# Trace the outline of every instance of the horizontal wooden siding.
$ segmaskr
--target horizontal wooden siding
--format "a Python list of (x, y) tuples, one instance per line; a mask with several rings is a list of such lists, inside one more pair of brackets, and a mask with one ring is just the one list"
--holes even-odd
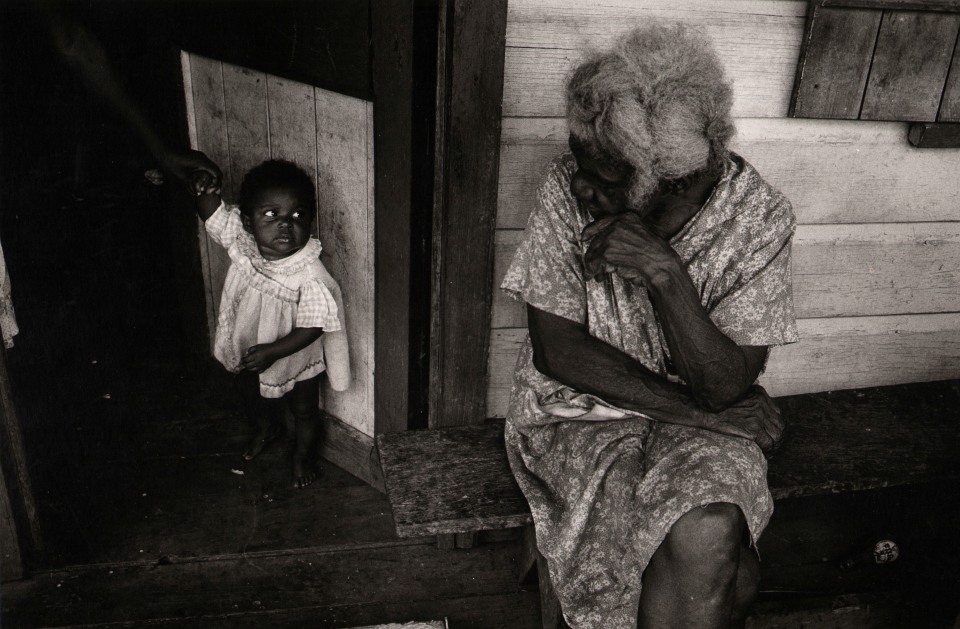
[[(712, 39), (735, 89), (734, 113), (739, 131), (732, 146), (793, 202), (799, 224), (793, 250), (794, 293), (802, 341), (773, 351), (761, 383), (776, 395), (960, 377), (960, 183), (958, 150), (922, 150), (908, 146), (906, 124), (785, 118), (808, 4), (789, 0), (720, 0), (710, 3), (687, 0), (612, 0), (589, 6), (570, 0), (512, 0), (509, 6), (496, 244), (495, 287), (499, 286), (534, 204), (536, 189), (551, 158), (566, 147), (563, 90), (566, 75), (588, 50), (605, 47), (631, 25), (652, 18), (680, 21), (704, 30)], [(493, 304), (487, 406), (488, 416), (504, 416), (518, 348), (526, 334), (524, 309), (498, 291)]]

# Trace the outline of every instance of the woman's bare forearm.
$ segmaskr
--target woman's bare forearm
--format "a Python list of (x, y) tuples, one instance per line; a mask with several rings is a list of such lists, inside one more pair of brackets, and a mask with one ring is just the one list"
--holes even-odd
[(658, 421), (707, 428), (710, 422), (710, 414), (700, 408), (686, 387), (672, 382), (652, 372), (627, 354), (590, 335), (584, 326), (528, 306), (528, 323), (534, 351), (534, 366), (542, 373), (580, 392), (594, 395), (622, 408), (643, 413)]
[(766, 357), (766, 347), (741, 348), (716, 327), (701, 304), (700, 298), (685, 269), (678, 266), (657, 276), (648, 286), (651, 300), (656, 310), (669, 347), (673, 364), (681, 378), (688, 384), (694, 397), (700, 405), (709, 410), (719, 410), (728, 406), (743, 396), (756, 379)]
[(756, 388), (728, 408), (716, 413), (703, 409), (685, 386), (674, 383), (653, 373), (628, 355), (590, 335), (584, 326), (528, 306), (528, 323), (534, 351), (534, 366), (544, 374), (578, 391), (595, 395), (618, 407), (639, 412), (659, 422), (688, 426), (755, 441), (763, 448), (768, 448), (779, 440), (783, 427), (779, 412), (762, 389)]

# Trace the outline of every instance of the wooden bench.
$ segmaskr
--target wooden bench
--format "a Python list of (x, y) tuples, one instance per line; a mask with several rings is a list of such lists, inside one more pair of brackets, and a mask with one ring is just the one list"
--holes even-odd
[[(839, 565), (893, 530), (909, 560), (955, 554), (952, 533), (942, 541), (950, 548), (937, 548), (942, 522), (955, 522), (958, 514), (957, 483), (960, 479), (960, 380), (791, 396), (777, 399), (788, 427), (785, 442), (769, 463), (768, 481), (777, 504), (775, 515), (758, 546), (764, 568), (764, 591), (827, 593), (894, 587), (915, 570), (920, 570), (916, 561), (901, 561), (891, 570), (841, 570)], [(383, 434), (376, 440), (398, 537), (437, 535), (443, 546), (470, 545), (475, 531), (524, 527), (524, 550), (520, 562), (520, 578), (528, 578), (536, 560), (529, 507), (512, 476), (505, 453), (502, 421), (450, 429)], [(545, 627), (556, 626), (557, 610), (547, 578), (539, 580)]]

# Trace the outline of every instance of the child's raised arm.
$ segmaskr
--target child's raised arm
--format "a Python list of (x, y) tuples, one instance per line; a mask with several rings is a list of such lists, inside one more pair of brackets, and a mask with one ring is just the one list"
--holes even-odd
[(207, 170), (197, 170), (191, 175), (189, 184), (191, 190), (197, 197), (197, 212), (200, 217), (205, 223), (221, 204), (220, 187), (220, 181), (215, 179)]

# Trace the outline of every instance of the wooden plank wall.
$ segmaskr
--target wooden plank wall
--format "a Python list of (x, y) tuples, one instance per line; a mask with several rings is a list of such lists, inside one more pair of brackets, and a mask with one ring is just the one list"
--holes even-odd
[[(318, 235), (324, 247), (322, 261), (342, 287), (350, 349), (353, 384), (347, 392), (324, 391), (324, 409), (370, 437), (374, 432), (374, 335), (373, 248), (374, 226), (373, 163), (372, 103), (282, 78), (185, 52), (182, 56), (191, 143), (212, 158), (224, 171), (223, 194), (228, 201), (236, 201), (243, 173), (268, 158), (292, 160), (309, 173), (315, 173), (318, 197)], [(219, 298), (229, 261), (224, 251), (209, 239), (198, 220), (198, 231), (207, 297), (208, 322), (211, 332), (215, 327)]]
[[(921, 150), (908, 145), (906, 124), (786, 118), (808, 3), (795, 0), (608, 0), (593, 5), (573, 0), (510, 0), (508, 14), (494, 283), (498, 288), (533, 206), (535, 190), (550, 159), (565, 149), (567, 137), (563, 96), (564, 78), (588, 48), (603, 48), (630, 26), (651, 18), (682, 21), (708, 33), (735, 87), (734, 112), (738, 130), (733, 147), (792, 200), (800, 224), (794, 244), (794, 290), (802, 342), (774, 350), (761, 382), (775, 395), (960, 377), (960, 179), (957, 175), (960, 150)], [(496, 291), (493, 303), (486, 414), (504, 416), (516, 355), (526, 333), (524, 309)]]

